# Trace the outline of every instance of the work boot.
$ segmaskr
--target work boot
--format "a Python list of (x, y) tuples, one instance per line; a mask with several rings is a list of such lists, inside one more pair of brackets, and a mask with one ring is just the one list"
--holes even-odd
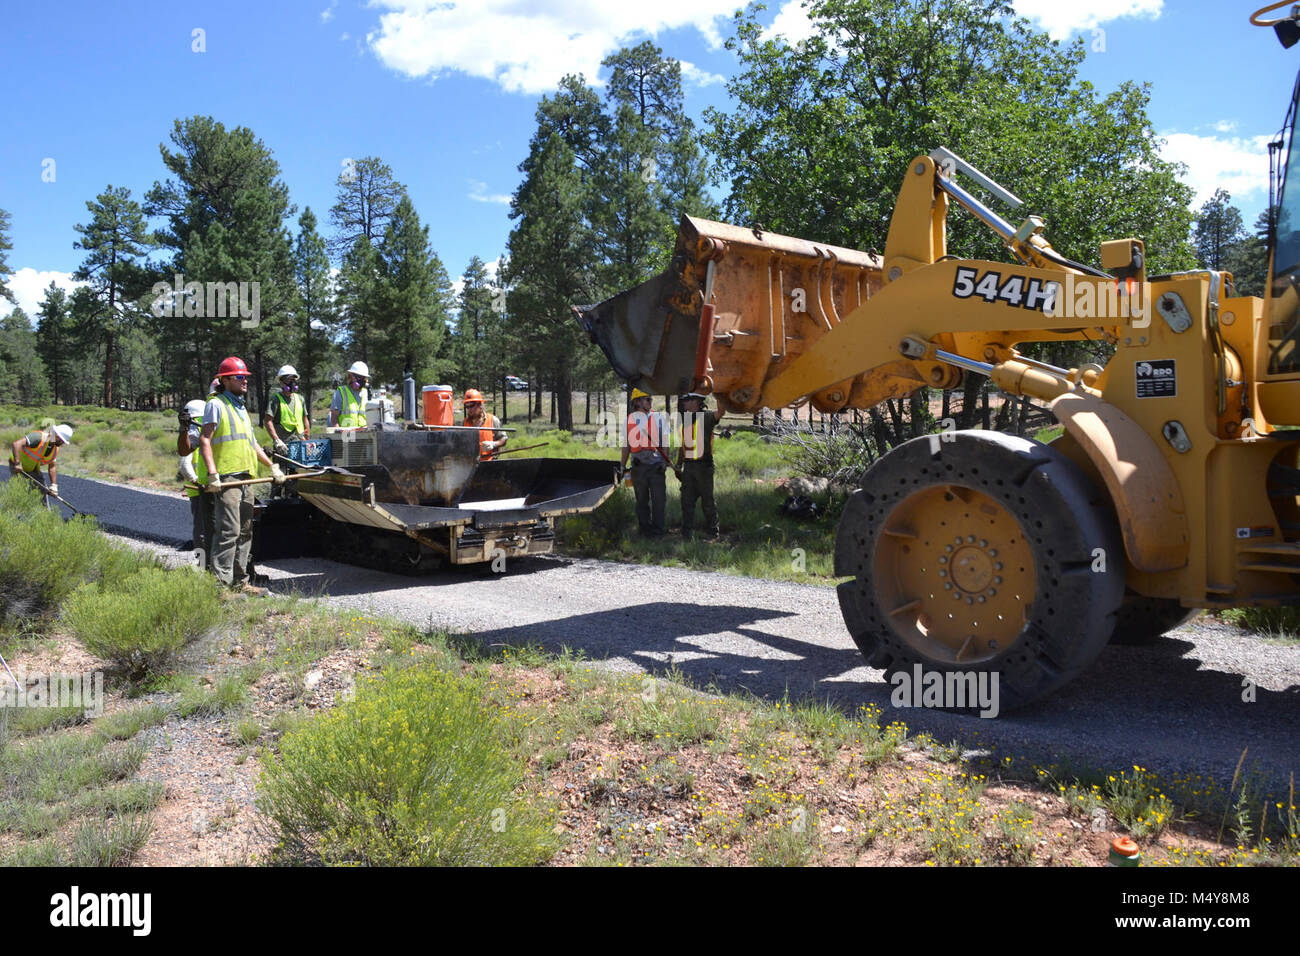
[(263, 596), (267, 594), (267, 589), (262, 587), (258, 587), (246, 581), (237, 589), (242, 593), (255, 596)]

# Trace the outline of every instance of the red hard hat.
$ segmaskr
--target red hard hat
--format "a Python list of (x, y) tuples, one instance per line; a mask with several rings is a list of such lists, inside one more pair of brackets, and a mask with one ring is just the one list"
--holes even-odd
[(475, 389), (469, 389), (464, 393), (463, 403), (478, 402), (483, 402), (484, 400), (482, 393)]
[(248, 374), (248, 370), (246, 365), (243, 360), (237, 357), (231, 356), (223, 360), (220, 365), (217, 374), (218, 378), (230, 375), (243, 374)]

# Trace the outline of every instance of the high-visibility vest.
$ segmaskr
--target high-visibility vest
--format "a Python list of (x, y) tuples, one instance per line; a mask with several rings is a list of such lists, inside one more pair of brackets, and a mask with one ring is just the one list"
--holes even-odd
[(685, 460), (699, 460), (703, 458), (707, 450), (707, 434), (705, 426), (705, 412), (688, 413), (683, 416), (682, 445)]
[(653, 439), (661, 437), (650, 433), (655, 430), (653, 413), (634, 412), (628, 415), (627, 424), (627, 441), (631, 452), (656, 450), (656, 444)]
[(24, 443), (20, 449), (22, 470), (29, 472), (38, 471), (41, 466), (51, 464), (58, 456), (58, 446), (52, 439), (51, 432), (42, 432), (42, 441), (33, 449)]
[(480, 460), (483, 461), (491, 460), (496, 457), (496, 452), (484, 450), (481, 444), (494, 440), (494, 434), (498, 424), (497, 421), (493, 415), (485, 413), (485, 417), (484, 424), (479, 428), (480, 456)]
[(257, 466), (256, 446), (251, 424), (246, 409), (237, 407), (224, 392), (217, 399), (225, 404), (226, 409), (211, 439), (214, 466), (217, 472), (222, 475), (243, 473), (255, 474)]
[(369, 390), (363, 388), (358, 395), (348, 385), (344, 385), (340, 387), (342, 398), (338, 427), (364, 427), (367, 423), (365, 412)]
[[(206, 464), (201, 453), (201, 448), (195, 448), (190, 457), (197, 477), (197, 484), (201, 486), (207, 484), (209, 475)], [(185, 490), (187, 496), (192, 498), (202, 493), (202, 488), (191, 488), (187, 487)], [(214, 464), (216, 457), (214, 448)]]
[(292, 392), (287, 398), (281, 393), (278, 404), (280, 430), (288, 434), (302, 435), (304, 429), (305, 407), (301, 395)]

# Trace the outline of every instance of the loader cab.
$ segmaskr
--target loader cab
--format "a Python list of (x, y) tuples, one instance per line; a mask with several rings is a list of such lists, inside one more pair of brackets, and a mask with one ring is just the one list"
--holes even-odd
[(1270, 269), (1268, 289), (1267, 318), (1268, 376), (1291, 376), (1300, 373), (1300, 153), (1295, 144), (1295, 125), (1300, 99), (1300, 77), (1294, 88), (1285, 126), (1287, 154), (1282, 168), (1279, 197), (1270, 233)]

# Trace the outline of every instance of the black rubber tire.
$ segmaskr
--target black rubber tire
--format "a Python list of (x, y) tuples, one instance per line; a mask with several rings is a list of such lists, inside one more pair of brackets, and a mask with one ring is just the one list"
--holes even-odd
[(1190, 621), (1201, 613), (1201, 609), (1189, 609), (1182, 606), (1177, 600), (1146, 597), (1134, 594), (1127, 594), (1119, 610), (1110, 643), (1125, 646), (1138, 646), (1153, 643), (1166, 633)]
[[(837, 576), (854, 576), (838, 588), (842, 614), (851, 635), (870, 666), (886, 670), (888, 678), (919, 663), (924, 670), (998, 672), (1000, 712), (1006, 712), (1050, 695), (1086, 669), (1108, 643), (1125, 590), (1122, 536), (1109, 501), (1069, 459), (1042, 443), (996, 432), (979, 430), (954, 432), (944, 441), (925, 435), (893, 449), (866, 473), (862, 488), (848, 499), (838, 528), (834, 567)], [(871, 578), (877, 538), (893, 509), (915, 492), (941, 485), (967, 486), (992, 498), (1014, 517), (1033, 556), (1036, 593), (1024, 627), (1004, 651), (984, 661), (964, 666), (927, 657), (897, 634), (880, 605)], [(1097, 548), (1105, 549), (1105, 570), (1095, 571)]]

